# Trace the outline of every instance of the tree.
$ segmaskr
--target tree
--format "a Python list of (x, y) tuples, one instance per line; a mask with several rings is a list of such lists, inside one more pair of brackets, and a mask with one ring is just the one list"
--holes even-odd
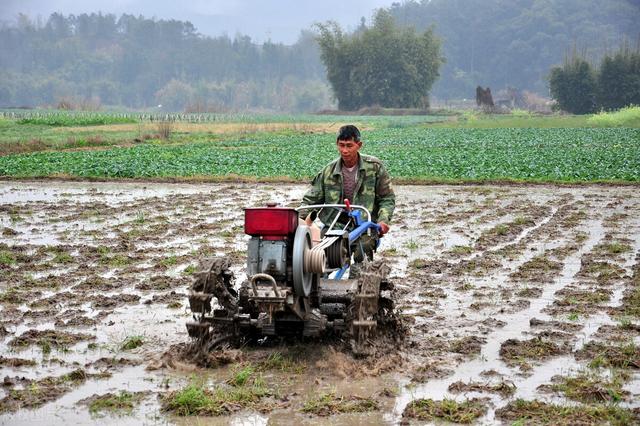
[(615, 53), (604, 56), (597, 71), (584, 59), (584, 55), (580, 56), (574, 52), (562, 67), (555, 67), (551, 70), (549, 82), (552, 96), (557, 102), (559, 108), (568, 112), (579, 114), (591, 113), (600, 110), (613, 110), (632, 105), (640, 105), (640, 47), (632, 51), (626, 43)]
[(640, 105), (640, 49), (632, 50), (626, 45), (613, 55), (606, 55), (603, 59), (599, 71), (597, 80), (598, 90), (598, 108), (608, 110), (618, 109), (630, 105)]
[(319, 31), (317, 39), (320, 46), (321, 58), (327, 69), (327, 76), (341, 110), (353, 110), (368, 106), (378, 105), (392, 108), (427, 107), (429, 91), (439, 75), (439, 69), (444, 60), (440, 54), (440, 42), (431, 28), (420, 34), (412, 27), (402, 28), (397, 25), (389, 11), (381, 9), (375, 14), (372, 27), (361, 26), (355, 33), (348, 35), (334, 22), (316, 25)]
[(571, 58), (567, 59), (562, 67), (556, 67), (552, 68), (549, 80), (551, 93), (552, 97), (556, 100), (560, 109), (575, 114), (587, 114), (596, 111), (596, 76), (590, 64), (585, 59), (575, 54)]

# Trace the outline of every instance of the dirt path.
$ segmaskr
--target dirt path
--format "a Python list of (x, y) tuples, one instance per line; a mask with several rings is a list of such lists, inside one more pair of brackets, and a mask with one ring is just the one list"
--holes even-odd
[[(204, 369), (177, 356), (188, 340), (184, 324), (190, 317), (185, 301), (191, 273), (198, 257), (216, 255), (231, 256), (238, 281), (242, 279), (246, 239), (242, 232), (242, 207), (260, 205), (270, 200), (295, 205), (306, 188), (300, 185), (230, 184), (187, 185), (51, 182), (0, 182), (0, 373), (4, 379), (0, 394), (0, 423), (32, 424), (108, 422), (115, 419), (120, 423), (183, 423), (185, 419), (160, 409), (173, 394), (197, 380), (214, 389), (238, 390), (237, 378), (247, 376), (260, 391), (248, 402), (226, 402), (224, 411), (203, 421), (208, 424), (248, 423), (255, 424), (371, 424), (420, 423), (442, 419), (486, 424), (511, 423), (525, 416), (541, 420), (546, 415), (568, 424), (589, 419), (595, 423), (638, 421), (640, 406), (640, 199), (634, 187), (398, 186), (397, 219), (378, 252), (391, 263), (396, 298), (410, 331), (401, 349), (374, 359), (357, 360), (341, 350), (340, 342), (312, 342), (229, 351), (211, 360), (221, 365)], [(557, 415), (555, 409), (576, 406)]]

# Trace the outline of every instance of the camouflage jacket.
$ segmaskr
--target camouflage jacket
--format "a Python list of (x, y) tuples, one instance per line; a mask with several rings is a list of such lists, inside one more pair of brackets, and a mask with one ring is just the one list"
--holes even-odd
[[(391, 185), (391, 178), (380, 160), (372, 156), (359, 154), (359, 169), (352, 204), (365, 206), (371, 213), (373, 222), (383, 222), (390, 224), (395, 206), (395, 195)], [(344, 204), (342, 177), (342, 162), (339, 158), (326, 165), (321, 172), (316, 175), (311, 184), (312, 186), (303, 197), (302, 205), (323, 204)], [(320, 213), (320, 218), (326, 225), (330, 224), (333, 217), (333, 212), (328, 211)]]

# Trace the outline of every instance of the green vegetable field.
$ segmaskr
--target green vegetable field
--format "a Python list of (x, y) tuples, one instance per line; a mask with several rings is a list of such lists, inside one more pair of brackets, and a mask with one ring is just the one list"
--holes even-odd
[[(377, 156), (385, 162), (394, 178), (400, 182), (471, 181), (504, 180), (557, 182), (640, 181), (640, 129), (624, 128), (502, 128), (488, 129), (434, 128), (408, 125), (382, 128), (364, 132), (364, 153)], [(337, 155), (332, 134), (273, 134), (257, 133), (249, 136), (237, 136), (223, 141), (171, 144), (143, 144), (131, 147), (112, 147), (104, 150), (41, 152), (0, 157), (0, 176), (39, 177), (58, 175), (93, 178), (137, 178), (200, 177), (223, 178), (230, 175), (252, 178), (288, 178), (296, 180), (306, 180)]]

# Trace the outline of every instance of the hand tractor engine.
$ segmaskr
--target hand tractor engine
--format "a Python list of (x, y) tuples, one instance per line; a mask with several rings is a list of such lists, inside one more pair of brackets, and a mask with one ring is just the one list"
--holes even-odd
[[(247, 280), (236, 290), (229, 258), (209, 258), (202, 261), (189, 295), (189, 304), (195, 320), (186, 324), (189, 334), (210, 350), (228, 339), (253, 338), (257, 339), (269, 336), (319, 336), (325, 332), (347, 335), (356, 354), (366, 354), (369, 340), (377, 326), (377, 319), (380, 311), (393, 309), (391, 299), (381, 298), (381, 292), (392, 285), (385, 279), (389, 269), (382, 261), (364, 263), (359, 278), (343, 279), (351, 264), (351, 247), (358, 247), (363, 235), (369, 234), (377, 241), (379, 226), (371, 221), (369, 212), (362, 206), (347, 205), (323, 205), (305, 206), (298, 209), (284, 208), (273, 205), (263, 208), (245, 208), (244, 232), (250, 236), (247, 251)], [(321, 230), (313, 221), (319, 212), (328, 208), (335, 218), (329, 228)], [(306, 220), (299, 220), (299, 215), (310, 212)]]

